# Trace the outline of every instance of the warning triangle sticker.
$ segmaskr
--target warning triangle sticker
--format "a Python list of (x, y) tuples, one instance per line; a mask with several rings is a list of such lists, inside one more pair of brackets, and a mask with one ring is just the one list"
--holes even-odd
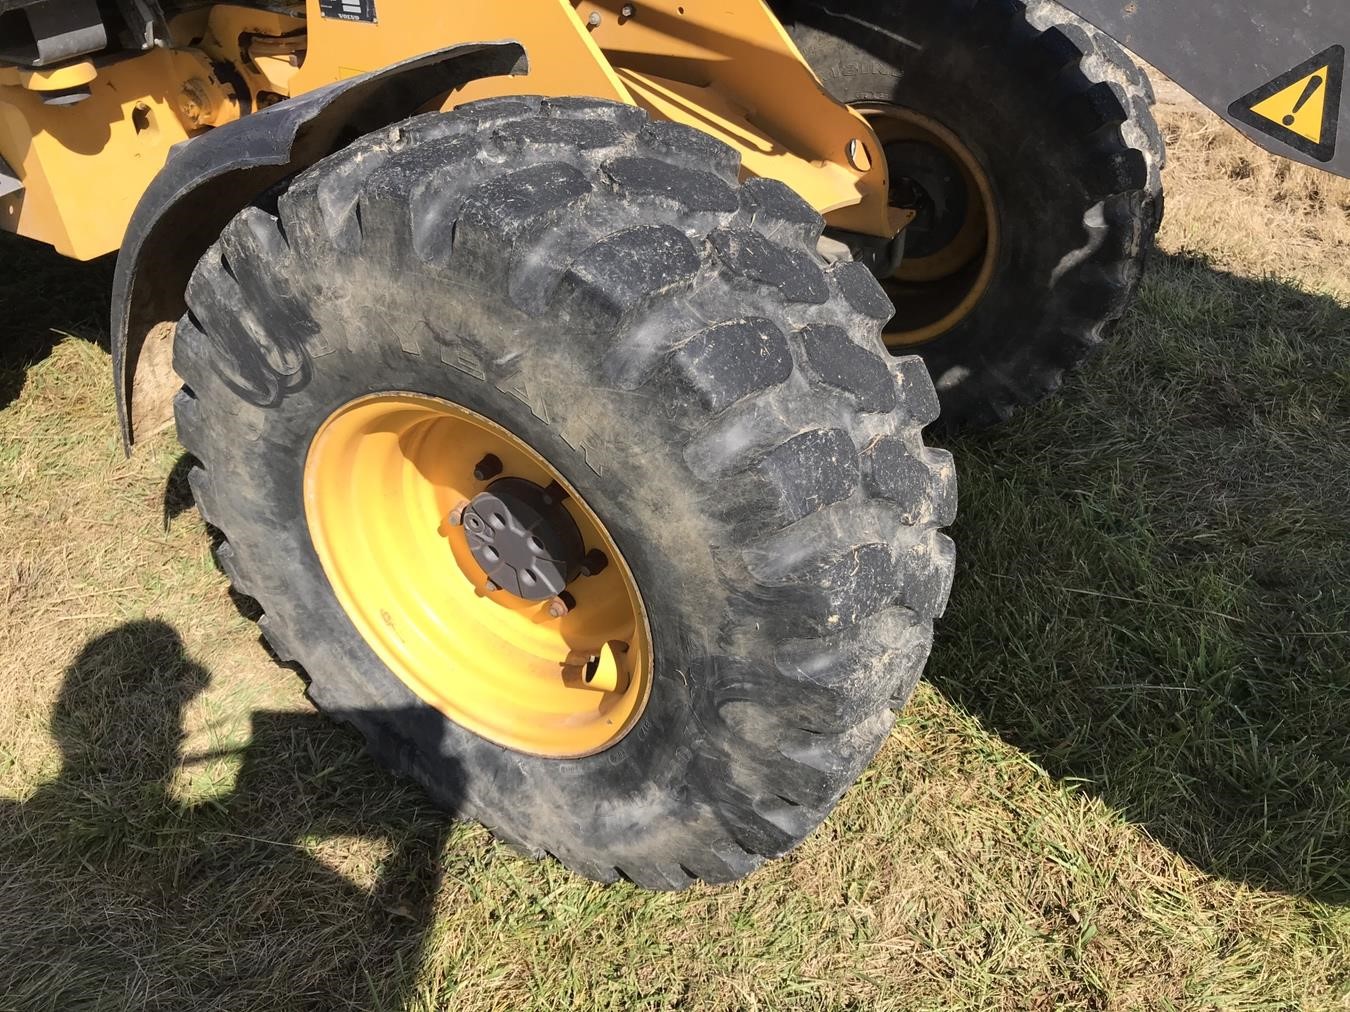
[(1228, 109), (1228, 115), (1320, 161), (1330, 161), (1335, 154), (1345, 61), (1345, 47), (1336, 44), (1234, 102)]

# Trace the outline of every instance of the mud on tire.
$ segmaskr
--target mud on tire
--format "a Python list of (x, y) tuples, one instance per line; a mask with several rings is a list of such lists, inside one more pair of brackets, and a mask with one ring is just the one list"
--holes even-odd
[[(358, 727), (382, 761), (421, 782), (434, 798), (537, 856), (548, 852), (582, 875), (664, 889), (736, 879), (801, 841), (827, 814), (877, 750), (918, 678), (952, 578), (953, 545), (937, 530), (954, 519), (955, 487), (951, 458), (919, 438), (939, 406), (921, 361), (883, 355), (877, 333), (891, 309), (866, 271), (848, 262), (827, 268), (814, 252), (822, 221), (783, 185), (753, 180), (739, 186), (735, 154), (696, 131), (648, 121), (638, 109), (594, 101), (506, 99), (414, 119), (360, 140), (237, 217), (195, 270), (174, 348), (184, 387), (175, 404), (180, 439), (198, 461), (190, 480), (205, 519), (224, 533), (218, 560), (236, 587), (261, 603), (265, 636), (279, 655), (304, 667), (314, 703)], [(603, 519), (635, 575), (653, 626), (654, 690), (640, 723), (613, 747), (589, 758), (556, 760), (512, 752), (467, 732), (420, 702), (374, 655), (335, 600), (306, 531), (301, 482), (307, 445), (328, 414), (356, 397), (389, 389), (440, 396), (494, 419), (545, 455)]]

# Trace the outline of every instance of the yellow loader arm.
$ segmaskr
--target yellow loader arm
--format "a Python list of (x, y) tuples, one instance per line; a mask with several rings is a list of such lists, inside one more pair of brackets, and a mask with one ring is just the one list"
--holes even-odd
[[(507, 39), (524, 46), (530, 64), (526, 80), (481, 81), (446, 98), (446, 107), (498, 94), (582, 95), (638, 104), (655, 116), (692, 125), (739, 149), (748, 173), (782, 179), (841, 228), (889, 239), (907, 219), (888, 208), (886, 168), (874, 135), (863, 117), (830, 98), (762, 0), (725, 0), (717, 5), (647, 0), (639, 6), (614, 0), (424, 3), (364, 0), (354, 8), (313, 0), (285, 14), (274, 5), (195, 5), (147, 29), (154, 42), (143, 49), (78, 51), (108, 41), (104, 16), (91, 0), (62, 1), (62, 44), (6, 54), (0, 38), (0, 150), (9, 184), (0, 191), (0, 226), (51, 244), (66, 255), (86, 260), (119, 249), (133, 209), (174, 148), (211, 130), (228, 129), (262, 108), (441, 49)], [(54, 0), (8, 0), (0, 9), (29, 17), (37, 33), (58, 5)]]

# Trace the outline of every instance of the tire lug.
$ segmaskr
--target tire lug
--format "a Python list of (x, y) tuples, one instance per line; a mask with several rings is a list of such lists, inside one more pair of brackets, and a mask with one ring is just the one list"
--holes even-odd
[(474, 478), (480, 482), (488, 481), (498, 476), (503, 471), (503, 464), (497, 456), (489, 453), (483, 457), (475, 467), (473, 471)]
[(457, 506), (453, 508), (447, 517), (447, 522), (450, 527), (460, 527), (463, 523), (465, 510), (469, 504), (467, 500), (460, 502)]
[(609, 561), (606, 555), (598, 549), (592, 549), (584, 556), (580, 572), (583, 577), (594, 577), (607, 568)]

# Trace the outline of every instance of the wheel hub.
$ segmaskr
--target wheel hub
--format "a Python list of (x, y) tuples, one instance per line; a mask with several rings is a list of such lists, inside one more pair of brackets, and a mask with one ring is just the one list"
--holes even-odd
[(652, 687), (650, 626), (632, 573), (605, 525), (567, 478), (518, 436), (462, 405), (418, 394), (391, 392), (361, 397), (335, 410), (314, 435), (305, 466), (305, 504), (312, 541), (338, 602), (362, 637), (395, 677), (452, 720), (501, 746), (536, 755), (563, 758), (595, 754), (613, 745), (636, 725)]
[(907, 240), (906, 255), (911, 259), (930, 257), (952, 244), (958, 237), (969, 216), (970, 196), (960, 166), (950, 155), (929, 143), (917, 141), (899, 141), (886, 146), (884, 150), (893, 172), (890, 193), (890, 205), (916, 211), (916, 218), (906, 229)]
[(581, 572), (586, 548), (577, 525), (561, 502), (565, 496), (556, 486), (542, 487), (526, 479), (508, 477), (499, 479), (472, 500), (464, 510), (462, 520), (471, 553), (488, 578), (491, 589), (501, 589), (527, 601), (543, 601), (559, 595)]
[(936, 121), (913, 110), (887, 103), (863, 103), (853, 107), (867, 119), (882, 143), (891, 180), (890, 206), (913, 211), (916, 217), (905, 231), (904, 258), (896, 269), (887, 271), (875, 259), (869, 262), (898, 311), (883, 331), (887, 345), (897, 351), (928, 343), (955, 329), (974, 311), (993, 280), (999, 252), (999, 223), (992, 183), (972, 150), (955, 133)]

